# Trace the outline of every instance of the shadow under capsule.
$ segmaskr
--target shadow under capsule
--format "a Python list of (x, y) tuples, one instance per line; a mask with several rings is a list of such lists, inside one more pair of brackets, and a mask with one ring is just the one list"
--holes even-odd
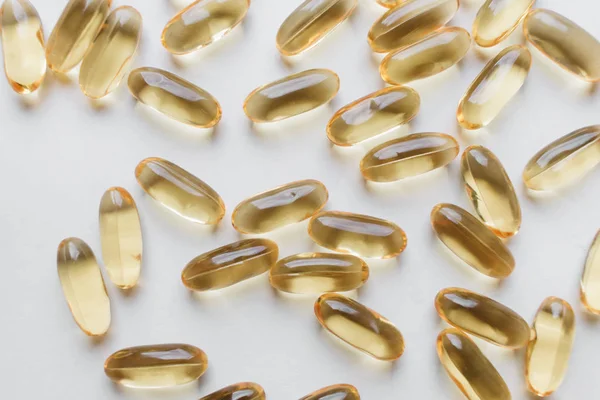
[(472, 46), (474, 49), (474, 53), (477, 58), (482, 61), (487, 63), (501, 51), (506, 48), (513, 45), (526, 45), (526, 40), (523, 34), (522, 23), (520, 22), (516, 28), (504, 39), (500, 42), (493, 46), (489, 47), (485, 47), (479, 46), (474, 40)]
[(333, 109), (333, 105), (329, 102), (314, 109), (295, 116), (276, 121), (268, 122), (254, 122), (249, 120), (251, 131), (256, 135), (265, 139), (278, 136), (295, 134), (301, 131), (308, 131), (317, 129), (324, 131), (324, 127), (332, 113)]
[(141, 399), (139, 400), (151, 399), (164, 400), (178, 397), (179, 396), (190, 396), (197, 391), (197, 387), (206, 384), (206, 381), (211, 379), (210, 374), (211, 368), (208, 368), (204, 374), (200, 376), (197, 380), (184, 384), (167, 387), (151, 388), (140, 388), (125, 386), (113, 381), (112, 381), (110, 386), (112, 391), (128, 398), (133, 399)]

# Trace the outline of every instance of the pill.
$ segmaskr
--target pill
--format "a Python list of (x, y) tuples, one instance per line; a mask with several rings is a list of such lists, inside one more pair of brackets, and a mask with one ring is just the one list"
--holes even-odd
[(282, 227), (302, 221), (311, 217), (321, 210), (328, 201), (328, 192), (323, 183), (315, 180), (302, 180), (289, 183), (253, 196), (241, 202), (232, 213), (232, 224), (236, 230), (243, 233), (260, 234), (267, 233)]
[(315, 303), (314, 309), (317, 319), (324, 328), (348, 344), (380, 360), (392, 361), (399, 358), (404, 350), (404, 339), (396, 327), (389, 321), (374, 311), (356, 301), (339, 294), (329, 293), (320, 296)]
[(439, 133), (418, 133), (385, 142), (375, 147), (366, 154), (361, 161), (360, 166), (361, 173), (366, 180), (377, 182), (389, 182), (419, 175), (447, 165), (458, 156), (459, 146), (457, 142), (452, 136)]
[(330, 141), (339, 146), (351, 146), (391, 130), (399, 126), (407, 123), (415, 117), (420, 108), (420, 97), (416, 91), (411, 88), (403, 86), (395, 86), (382, 89), (359, 99), (343, 107), (334, 114), (327, 125), (327, 135)]
[(266, 396), (263, 388), (259, 384), (248, 382), (243, 382), (228, 386), (201, 398), (200, 400), (265, 400)]
[(135, 173), (138, 183), (145, 192), (163, 206), (178, 215), (195, 223), (211, 225), (217, 224), (223, 217), (225, 213), (225, 205), (218, 193), (207, 184), (184, 169), (164, 159), (153, 157), (142, 160), (136, 168)]
[(483, 47), (492, 47), (504, 40), (513, 32), (519, 23), (526, 15), (533, 5), (536, 0), (486, 0), (480, 8), (476, 16), (472, 29), (474, 39), (477, 44)]
[(338, 384), (323, 388), (305, 396), (299, 400), (360, 400), (360, 396), (357, 389), (354, 386), (346, 384)]
[(598, 231), (589, 249), (582, 276), (580, 289), (581, 301), (587, 310), (595, 314), (600, 314), (600, 252), (598, 251), (600, 248), (600, 231)]

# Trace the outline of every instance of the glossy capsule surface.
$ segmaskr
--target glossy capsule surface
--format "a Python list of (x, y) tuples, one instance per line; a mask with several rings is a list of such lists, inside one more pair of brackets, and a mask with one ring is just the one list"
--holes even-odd
[(402, 3), (408, 1), (406, 0), (376, 0), (378, 4), (379, 4), (384, 7), (389, 8), (393, 8), (401, 4)]
[(360, 396), (357, 389), (354, 386), (346, 384), (337, 384), (320, 389), (299, 399), (301, 400), (360, 400)]
[(474, 39), (479, 46), (486, 47), (494, 46), (502, 41), (510, 35), (534, 4), (536, 0), (486, 0), (482, 5), (479, 10), (474, 21), (472, 30)]
[(354, 347), (380, 360), (392, 361), (400, 357), (404, 350), (404, 340), (401, 334), (393, 324), (377, 313), (354, 300), (338, 294), (328, 293), (319, 297), (315, 303), (314, 309), (317, 319), (324, 328), (342, 340)]
[(166, 208), (178, 215), (195, 223), (211, 225), (217, 224), (223, 217), (225, 213), (225, 206), (220, 196), (209, 185), (182, 168), (164, 159), (154, 157), (142, 160), (136, 168), (135, 173), (138, 183), (146, 193)]
[(600, 231), (598, 231), (589, 249), (581, 279), (580, 293), (582, 302), (587, 310), (595, 314), (600, 314)]
[(334, 114), (327, 125), (327, 135), (330, 141), (339, 146), (351, 146), (386, 132), (401, 125), (406, 124), (416, 116), (420, 108), (420, 97), (417, 92), (408, 87), (397, 86), (382, 89), (359, 99), (343, 107)]
[(266, 396), (263, 388), (259, 384), (248, 382), (243, 382), (228, 386), (201, 398), (200, 400), (265, 400)]
[(457, 142), (452, 136), (439, 133), (417, 133), (383, 143), (370, 150), (361, 160), (360, 169), (363, 176), (366, 180), (377, 182), (389, 182), (419, 175), (447, 165), (458, 156), (459, 146)]
[(186, 344), (162, 344), (158, 345), (149, 345), (126, 348), (118, 351), (109, 356), (105, 362), (104, 367), (105, 374), (112, 380), (125, 386), (141, 388), (161, 388), (184, 384), (194, 381), (204, 374), (208, 366), (208, 360), (206, 354), (197, 347)]

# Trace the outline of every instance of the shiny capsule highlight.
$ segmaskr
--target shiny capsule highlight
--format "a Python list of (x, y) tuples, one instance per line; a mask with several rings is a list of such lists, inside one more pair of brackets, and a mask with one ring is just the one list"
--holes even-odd
[(486, 0), (480, 8), (476, 16), (472, 29), (474, 40), (479, 46), (486, 47), (490, 47), (494, 46), (502, 41), (510, 35), (534, 4), (536, 0)]
[(580, 289), (581, 301), (587, 310), (595, 314), (600, 314), (600, 235), (600, 231), (598, 231), (588, 251), (588, 252), (581, 280)]
[(346, 384), (338, 384), (323, 388), (305, 396), (299, 400), (360, 400), (360, 396), (357, 389), (354, 386)]
[(397, 6), (406, 1), (407, 0), (376, 0), (378, 4), (379, 4), (384, 7), (389, 8), (393, 8)]
[(259, 384), (248, 382), (243, 382), (228, 386), (201, 398), (200, 400), (265, 400), (266, 396), (263, 388)]

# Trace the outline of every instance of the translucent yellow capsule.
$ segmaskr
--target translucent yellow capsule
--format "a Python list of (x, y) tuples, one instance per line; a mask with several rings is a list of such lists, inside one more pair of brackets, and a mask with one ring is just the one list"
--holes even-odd
[(535, 337), (528, 345), (526, 359), (526, 377), (529, 390), (538, 396), (548, 396), (558, 389), (564, 378), (568, 365), (575, 333), (575, 316), (570, 304), (560, 298), (548, 297), (542, 303), (536, 315), (533, 325)]
[(454, 17), (459, 5), (458, 0), (409, 0), (388, 11), (375, 22), (368, 33), (368, 41), (374, 51), (380, 53), (388, 52), (416, 42), (447, 24)]
[(420, 97), (416, 91), (408, 87), (397, 86), (382, 89), (359, 99), (343, 107), (334, 114), (327, 126), (327, 135), (330, 141), (339, 146), (351, 146), (386, 132), (400, 125), (407, 123), (415, 117), (420, 108)]
[(85, 242), (77, 238), (67, 238), (59, 244), (57, 256), (58, 273), (64, 295), (74, 318), (79, 327), (89, 336), (98, 336), (103, 335), (108, 331), (111, 320), (110, 302), (102, 275), (93, 252)]
[(530, 333), (529, 325), (524, 319), (511, 309), (485, 296), (460, 288), (447, 288), (439, 291), (435, 299), (435, 307), (440, 317), (452, 326), (496, 345), (514, 349), (523, 347), (528, 344)]
[(471, 84), (460, 101), (457, 111), (457, 120), (464, 129), (478, 129), (487, 125), (496, 117), (522, 86), (529, 72), (531, 64), (531, 55), (528, 49), (520, 45), (515, 45), (506, 48), (486, 64), (484, 68)]
[(600, 314), (600, 235), (600, 231), (598, 231), (591, 246), (590, 246), (585, 264), (581, 281), (580, 293), (582, 302), (587, 310), (595, 314)]
[(360, 396), (357, 389), (354, 386), (346, 384), (338, 384), (323, 388), (305, 396), (299, 400), (360, 400)]
[(0, 24), (5, 72), (9, 83), (15, 92), (22, 94), (31, 93), (39, 88), (45, 76), (46, 70), (46, 62), (44, 44), (44, 34), (41, 20), (34, 6), (27, 0), (4, 0), (0, 11), (1, 15)]
[(289, 183), (251, 197), (241, 202), (234, 210), (232, 216), (232, 224), (236, 230), (243, 233), (262, 234), (310, 218), (322, 209), (328, 201), (328, 192), (323, 183), (315, 180), (303, 180)]
[(202, 128), (212, 127), (220, 121), (222, 113), (219, 103), (211, 94), (204, 90), (172, 73), (156, 68), (144, 67), (133, 70), (130, 74), (128, 80), (128, 86), (131, 93), (137, 100), (146, 105), (179, 122)]
[(311, 238), (320, 246), (342, 253), (353, 253), (361, 257), (374, 258), (390, 258), (398, 256), (406, 248), (407, 239), (404, 231), (394, 223), (381, 219), (365, 215), (335, 211), (325, 211), (314, 216), (309, 223), (308, 232)]
[(600, 161), (600, 125), (594, 125), (579, 129), (552, 142), (537, 153), (527, 164), (523, 173), (523, 180), (528, 188), (534, 190), (555, 190), (579, 179), (597, 165)]
[(136, 52), (142, 33), (142, 18), (137, 10), (129, 6), (122, 6), (112, 11), (104, 22), (101, 29), (83, 59), (80, 70), (79, 79), (79, 84), (84, 94), (89, 97), (95, 99), (101, 98), (107, 95), (118, 87), (123, 77), (127, 74), (129, 66)]
[(320, 296), (315, 303), (314, 309), (316, 317), (322, 326), (337, 337), (354, 347), (380, 360), (391, 361), (398, 359), (404, 353), (404, 339), (396, 327), (389, 321), (374, 311), (356, 301), (339, 294), (329, 293)]
[(488, 227), (497, 235), (504, 238), (515, 235), (519, 230), (521, 223), (521, 209), (512, 183), (500, 161), (489, 149), (479, 145), (468, 147), (463, 153), (461, 160), (461, 172), (467, 194), (477, 214)]
[(248, 382), (244, 382), (228, 386), (201, 398), (200, 400), (265, 400), (266, 396), (263, 388), (259, 384)]
[(184, 384), (194, 381), (204, 374), (208, 366), (208, 360), (206, 354), (197, 347), (185, 344), (162, 344), (158, 345), (149, 345), (126, 348), (118, 351), (109, 356), (105, 362), (104, 367), (105, 374), (112, 380), (125, 386), (141, 388), (161, 388)]
[(136, 168), (135, 173), (138, 182), (144, 191), (162, 205), (176, 214), (193, 222), (210, 225), (217, 224), (223, 217), (225, 213), (225, 205), (217, 192), (204, 182), (180, 167), (164, 159), (154, 157), (142, 160)]
[(366, 180), (378, 182), (389, 182), (419, 175), (447, 165), (458, 156), (459, 146), (457, 142), (452, 136), (438, 133), (418, 133), (389, 141), (375, 147), (366, 154), (361, 161), (360, 166), (361, 173)]
[(466, 334), (452, 328), (443, 330), (437, 337), (437, 352), (441, 363), (449, 376), (468, 400), (511, 400), (511, 395), (509, 389), (500, 374), (472, 340)]
[(112, 0), (69, 0), (49, 37), (46, 49), (46, 57), (49, 67), (56, 72), (65, 73), (69, 71), (82, 61), (83, 57), (101, 28), (104, 21), (109, 13)]
[(504, 278), (511, 274), (515, 266), (515, 261), (510, 251), (499, 238), (492, 233), (486, 226), (475, 217), (460, 207), (450, 204), (442, 203), (434, 207), (431, 214), (431, 224), (438, 237), (449, 249), (471, 267), (485, 275), (494, 278)]
[(472, 29), (475, 42), (482, 47), (491, 47), (501, 42), (510, 35), (534, 4), (536, 0), (486, 0), (480, 8), (476, 16)]
[(375, 0), (382, 6), (388, 8), (393, 8), (407, 1), (408, 0)]
[(340, 84), (339, 77), (332, 71), (325, 69), (312, 69), (291, 75), (260, 87), (251, 92), (245, 100), (243, 106), (245, 114), (254, 122), (274, 122), (295, 116), (306, 112), (328, 103), (337, 94)]
[(171, 19), (164, 28), (161, 39), (163, 46), (170, 52), (174, 54), (185, 54), (204, 47), (219, 40), (230, 32), (243, 20), (247, 13), (250, 5), (250, 0), (197, 0), (190, 4)]

